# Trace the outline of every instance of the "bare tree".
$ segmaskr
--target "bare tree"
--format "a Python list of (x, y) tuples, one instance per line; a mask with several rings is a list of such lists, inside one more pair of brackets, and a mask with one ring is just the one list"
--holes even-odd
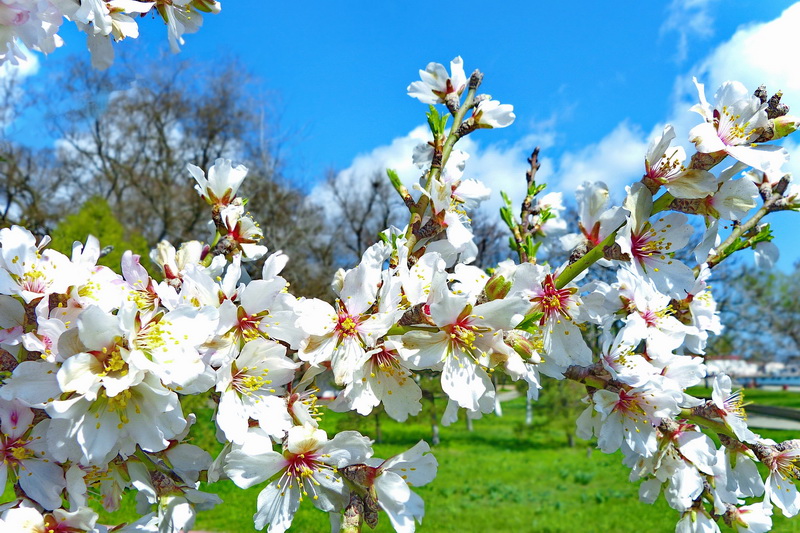
[(502, 224), (497, 216), (484, 211), (480, 211), (472, 215), (472, 229), (475, 243), (478, 250), (475, 265), (484, 269), (495, 267), (500, 262), (511, 257), (512, 253), (508, 243), (508, 230)]
[(200, 236), (207, 216), (206, 207), (194, 192), (186, 167), (188, 162), (207, 170), (219, 156), (242, 161), (248, 157), (250, 147), (257, 146), (260, 116), (252, 113), (246, 87), (254, 80), (234, 62), (218, 70), (202, 69), (187, 62), (173, 62), (172, 68), (163, 68), (162, 64), (145, 65), (123, 61), (119, 69), (103, 73), (92, 70), (81, 62), (75, 62), (61, 79), (61, 90), (68, 96), (49, 106), (48, 117), (53, 136), (58, 137), (60, 172), (76, 204), (93, 195), (100, 195), (108, 201), (123, 224), (142, 233), (152, 245), (165, 238), (183, 240)]
[(328, 225), (317, 206), (311, 203), (304, 193), (272, 174), (270, 169), (261, 168), (256, 161), (256, 168), (251, 168), (241, 192), (248, 200), (248, 208), (255, 219), (260, 221), (265, 238), (264, 243), (273, 251), (281, 250), (289, 256), (289, 267), (283, 274), (290, 283), (294, 294), (325, 299), (330, 299), (330, 283), (336, 267), (335, 245), (327, 230)]
[(713, 288), (725, 329), (722, 335), (712, 340), (709, 353), (742, 355), (760, 361), (771, 361), (777, 356), (795, 356), (800, 354), (800, 290), (796, 281), (800, 271), (800, 265), (796, 265), (792, 272), (758, 270), (749, 265), (740, 264), (730, 269), (722, 279), (717, 278)]
[(46, 151), (38, 151), (9, 142), (3, 142), (0, 146), (0, 153), (2, 157), (0, 161), (0, 226), (7, 227), (15, 224), (24, 226), (38, 236), (47, 235), (66, 210), (67, 204), (63, 202), (61, 184), (53, 178), (54, 161), (51, 154)]
[(402, 216), (405, 212), (405, 208), (383, 172), (377, 170), (368, 176), (336, 174), (332, 169), (328, 174), (325, 188), (330, 198), (325, 207), (332, 227), (336, 228), (336, 241), (340, 247), (340, 252), (348, 259), (358, 259), (366, 248), (375, 242), (379, 233), (392, 224), (403, 224)]

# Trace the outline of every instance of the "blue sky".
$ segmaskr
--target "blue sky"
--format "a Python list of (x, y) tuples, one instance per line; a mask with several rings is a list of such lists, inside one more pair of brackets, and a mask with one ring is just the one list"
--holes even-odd
[[(460, 54), (468, 71), (479, 67), (486, 75), (482, 89), (503, 103), (514, 104), (517, 122), (505, 130), (479, 131), (468, 142), (467, 176), (483, 179), (490, 187), (521, 195), (526, 156), (537, 143), (545, 149), (542, 173), (555, 189), (569, 191), (586, 179), (602, 179), (618, 189), (641, 176), (644, 153), (650, 138), (668, 121), (674, 123), (680, 140), (700, 118), (686, 110), (697, 99), (690, 78), (697, 74), (712, 93), (723, 80), (739, 79), (752, 88), (764, 81), (770, 90), (783, 89), (785, 101), (800, 113), (800, 66), (796, 54), (800, 47), (800, 9), (788, 1), (697, 0), (665, 2), (591, 2), (581, 0), (560, 6), (553, 2), (503, 2), (502, 7), (484, 2), (454, 3), (445, 14), (428, 2), (400, 1), (335, 3), (265, 2), (261, 0), (223, 0), (221, 14), (207, 17), (198, 35), (188, 35), (182, 54), (201, 61), (222, 62), (234, 56), (261, 78), (274, 95), (272, 106), (280, 109), (282, 129), (289, 134), (284, 148), (287, 176), (310, 190), (330, 167), (351, 174), (392, 166), (413, 180), (408, 152), (422, 135), (425, 107), (404, 94), (407, 87), (430, 60), (446, 64)], [(789, 216), (779, 216), (776, 241), (783, 251), (781, 266), (787, 269), (800, 255)], [(83, 38), (75, 30), (61, 32), (68, 44), (48, 57), (39, 59), (41, 75), (83, 47)], [(156, 20), (143, 20), (140, 43), (150, 49), (167, 48), (164, 27)], [(786, 145), (795, 154), (791, 169), (800, 175), (800, 142)]]

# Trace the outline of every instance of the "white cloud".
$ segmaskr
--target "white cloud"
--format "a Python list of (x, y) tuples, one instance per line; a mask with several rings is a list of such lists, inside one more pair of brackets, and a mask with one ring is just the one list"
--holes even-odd
[(765, 83), (770, 95), (781, 89), (784, 95), (782, 101), (794, 107), (794, 115), (800, 108), (800, 71), (797, 67), (797, 52), (800, 46), (800, 2), (786, 9), (777, 19), (768, 22), (751, 24), (739, 28), (731, 38), (718, 46), (704, 59), (692, 68), (689, 74), (676, 78), (673, 108), (669, 122), (674, 125), (679, 140), (683, 140), (685, 147), (689, 129), (699, 122), (699, 115), (687, 110), (697, 101), (697, 92), (692, 82), (693, 75), (706, 86), (706, 94), (709, 99), (723, 82), (731, 80), (739, 81), (752, 90)]
[[(764, 83), (771, 94), (780, 89), (784, 94), (782, 101), (794, 107), (795, 114), (800, 108), (800, 69), (796, 68), (796, 51), (800, 49), (800, 7), (800, 2), (785, 10), (777, 19), (767, 22), (750, 24), (739, 28), (731, 38), (717, 46), (709, 55), (690, 69), (690, 73), (679, 77), (675, 80), (672, 107), (665, 118), (675, 127), (678, 143), (686, 148), (688, 154), (694, 153), (694, 146), (687, 141), (690, 129), (702, 120), (698, 114), (688, 109), (699, 100), (691, 77), (695, 76), (706, 85), (706, 94), (709, 99), (722, 83), (729, 80), (739, 80), (752, 90)], [(663, 124), (655, 124), (646, 136), (636, 127), (623, 122), (600, 141), (577, 152), (564, 154), (560, 159), (557, 174), (560, 179), (559, 189), (569, 191), (582, 181), (604, 180), (612, 191), (639, 178), (643, 170), (643, 160), (649, 141), (663, 129)], [(786, 142), (792, 158), (786, 170), (800, 178), (800, 151), (796, 143)], [(705, 1), (673, 2), (673, 4), (700, 9), (709, 4)]]
[[(513, 144), (497, 143), (482, 144), (483, 139), (491, 136), (491, 131), (480, 130), (459, 141), (457, 148), (469, 154), (464, 177), (478, 179), (492, 189), (492, 198), (483, 206), (490, 211), (497, 211), (501, 204), (500, 191), (506, 191), (512, 198), (521, 200), (525, 193), (525, 173), (528, 168), (527, 158), (536, 146), (547, 147), (552, 145), (554, 134), (541, 132), (528, 135)], [(378, 146), (369, 152), (356, 156), (348, 167), (337, 174), (337, 181), (349, 184), (358, 183), (359, 179), (366, 183), (375, 172), (384, 172), (388, 168), (395, 170), (409, 189), (420, 177), (423, 172), (412, 163), (412, 150), (419, 144), (427, 142), (431, 138), (427, 126), (418, 126), (406, 135), (394, 139), (387, 145)], [(546, 158), (542, 160), (542, 171), (537, 175), (543, 179), (552, 174), (553, 161)], [(324, 193), (325, 184), (319, 184), (311, 194), (315, 197)]]
[(557, 173), (558, 179), (556, 188), (568, 195), (584, 182), (604, 181), (611, 191), (621, 191), (625, 185), (641, 178), (644, 170), (644, 158), (649, 141), (648, 137), (636, 126), (624, 121), (598, 142), (573, 153), (565, 153), (559, 160)]
[[(800, 109), (800, 70), (796, 68), (796, 52), (800, 47), (800, 2), (786, 10), (776, 20), (742, 26), (731, 38), (719, 45), (705, 58), (691, 68), (689, 74), (677, 77), (674, 86), (672, 106), (664, 116), (676, 129), (678, 142), (691, 154), (694, 148), (688, 141), (688, 131), (702, 119), (689, 109), (697, 100), (696, 90), (691, 81), (693, 75), (706, 84), (706, 93), (710, 98), (718, 86), (726, 80), (739, 80), (752, 89), (764, 82), (771, 94), (780, 89), (784, 94), (783, 101)], [(567, 200), (571, 200), (573, 191), (584, 181), (605, 181), (617, 201), (621, 200), (624, 186), (641, 178), (644, 168), (644, 158), (650, 140), (663, 130), (664, 123), (655, 124), (648, 130), (624, 120), (599, 141), (574, 152), (566, 152), (555, 158), (544, 155), (537, 182), (551, 182), (551, 188), (563, 192)], [(491, 132), (477, 132), (459, 143), (458, 147), (470, 154), (464, 177), (479, 179), (492, 189), (494, 195), (485, 207), (494, 213), (500, 205), (499, 190), (507, 192), (517, 203), (525, 194), (526, 159), (536, 144), (549, 149), (557, 137), (554, 122), (514, 143), (483, 143), (484, 139), (491, 138)], [(414, 183), (422, 173), (411, 162), (411, 153), (416, 144), (428, 141), (427, 127), (419, 126), (406, 135), (355, 158), (350, 166), (340, 173), (345, 176), (361, 175), (367, 178), (376, 170), (395, 168), (408, 186)], [(707, 10), (714, 0), (674, 0), (669, 7), (670, 17), (661, 28), (663, 32), (678, 31), (681, 41), (693, 36), (705, 37), (711, 20)], [(789, 141), (785, 144), (793, 157), (787, 169), (800, 179), (800, 142)], [(686, 28), (672, 27), (678, 21), (688, 24)]]
[(713, 26), (714, 20), (710, 12), (710, 6), (716, 0), (672, 0), (666, 9), (666, 17), (660, 29), (661, 37), (675, 33), (677, 38), (676, 62), (683, 62), (687, 57), (691, 39), (705, 39), (713, 36)]
[(769, 88), (776, 89), (781, 88), (787, 93), (792, 93), (800, 100), (800, 71), (797, 67), (797, 52), (800, 47), (800, 2), (784, 10), (777, 19), (764, 23), (752, 24), (741, 28), (726, 42), (718, 46), (699, 66), (699, 74), (715, 87), (729, 79), (736, 79), (754, 88), (763, 83), (767, 83)]
[(413, 165), (411, 155), (414, 147), (421, 143), (427, 142), (430, 137), (426, 126), (418, 126), (406, 135), (392, 140), (390, 144), (379, 146), (366, 153), (357, 155), (348, 167), (337, 174), (338, 179), (349, 181), (357, 177), (362, 177), (366, 181), (376, 172), (383, 172), (387, 169), (393, 169), (399, 174), (404, 183), (409, 184), (419, 177), (420, 172), (418, 168)]
[(40, 67), (40, 63), (37, 55), (29, 52), (24, 60), (19, 60), (19, 65), (14, 65), (9, 62), (3, 63), (0, 67), (0, 78), (5, 79), (11, 77), (25, 78), (37, 74)]
[(17, 105), (21, 100), (24, 92), (22, 86), (25, 79), (38, 73), (40, 64), (37, 54), (27, 53), (25, 60), (19, 60), (19, 64), (14, 65), (9, 62), (3, 63), (0, 67), (0, 98), (4, 102), (3, 111), (0, 115), (0, 129), (5, 130), (13, 123), (20, 111)]

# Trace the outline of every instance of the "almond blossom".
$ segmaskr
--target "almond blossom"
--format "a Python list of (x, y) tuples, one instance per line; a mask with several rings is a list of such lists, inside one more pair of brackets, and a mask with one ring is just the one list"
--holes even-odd
[(491, 353), (496, 350), (503, 350), (503, 331), (512, 329), (522, 318), (522, 313), (530, 306), (526, 300), (518, 298), (496, 300), (477, 305), (469, 296), (454, 294), (447, 287), (442, 278), (438, 278), (437, 285), (432, 291), (436, 296), (428, 308), (431, 322), (439, 329), (435, 331), (410, 331), (403, 335), (401, 357), (414, 369), (429, 368), (442, 370), (442, 388), (449, 398), (467, 410), (488, 412), (481, 399), (485, 394), (494, 394), (494, 388), (487, 373)]
[(200, 195), (208, 204), (221, 208), (231, 203), (247, 174), (248, 170), (244, 165), (233, 166), (230, 160), (218, 158), (213, 166), (209, 168), (207, 179), (202, 169), (194, 165), (188, 165), (188, 170), (197, 183), (194, 187)]
[(618, 234), (616, 241), (622, 252), (630, 258), (629, 266), (634, 273), (643, 278), (651, 280), (659, 291), (674, 298), (683, 299), (694, 283), (694, 275), (689, 267), (680, 261), (672, 257), (672, 253), (686, 245), (692, 233), (692, 227), (688, 224), (686, 215), (679, 213), (671, 213), (658, 217), (652, 224), (649, 220), (649, 215), (652, 210), (652, 194), (640, 183), (634, 183), (628, 190), (628, 194), (624, 206), (630, 213), (627, 223)]
[(282, 391), (282, 387), (291, 381), (298, 365), (286, 357), (286, 349), (280, 344), (263, 339), (255, 339), (246, 344), (237, 358), (219, 370), (216, 388), (221, 394), (216, 417), (217, 424), (231, 442), (242, 444), (246, 438), (249, 419), (257, 420), (262, 428), (278, 439), (292, 426), (291, 419), (283, 401), (278, 396)]
[(592, 398), (594, 408), (602, 417), (597, 434), (599, 447), (606, 453), (612, 453), (624, 444), (632, 451), (647, 458), (657, 450), (656, 428), (663, 418), (671, 417), (679, 412), (678, 403), (674, 393), (662, 390), (652, 383), (627, 390), (623, 388), (615, 392), (603, 389), (595, 392)]
[(98, 517), (94, 511), (87, 507), (83, 507), (73, 512), (68, 512), (62, 509), (56, 509), (51, 513), (43, 514), (31, 507), (15, 507), (4, 511), (0, 517), (0, 525), (6, 531), (12, 531), (16, 533), (59, 533), (63, 532), (76, 533), (106, 533), (108, 528), (96, 524)]
[(479, 128), (502, 128), (511, 125), (517, 116), (513, 113), (513, 106), (509, 104), (501, 104), (495, 100), (482, 100), (475, 109), (471, 118)]
[(765, 485), (765, 503), (768, 501), (780, 508), (784, 515), (790, 517), (794, 516), (800, 512), (800, 495), (794, 481), (798, 478), (798, 468), (797, 464), (800, 459), (800, 448), (790, 448), (783, 450), (772, 450), (763, 461), (769, 470)]
[(717, 188), (717, 178), (708, 171), (695, 169), (687, 169), (683, 164), (686, 158), (685, 150), (680, 146), (670, 147), (671, 142), (675, 137), (675, 131), (671, 125), (666, 125), (660, 138), (652, 139), (645, 160), (645, 169), (644, 182), (654, 192), (660, 186), (664, 186), (675, 198), (703, 198), (714, 193)]
[(415, 98), (426, 104), (444, 104), (449, 95), (460, 96), (466, 87), (467, 80), (463, 66), (463, 61), (459, 55), (450, 62), (450, 76), (443, 65), (432, 62), (427, 65), (426, 69), (418, 71), (422, 80), (410, 84), (407, 89), (408, 95)]
[(335, 307), (321, 301), (309, 302), (299, 308), (301, 315), (297, 323), (312, 335), (303, 342), (298, 353), (300, 359), (317, 365), (330, 360), (337, 385), (345, 385), (352, 382), (354, 372), (368, 359), (367, 350), (375, 346), (376, 341), (387, 332), (396, 319), (399, 310), (390, 304), (372, 309), (379, 297), (388, 302), (393, 302), (396, 298), (391, 294), (378, 293), (381, 273), (380, 268), (383, 258), (381, 248), (377, 245), (366, 252), (360, 265), (344, 274)]
[(27, 230), (18, 226), (0, 229), (0, 259), (4, 268), (0, 268), (0, 293), (8, 295), (19, 295), (27, 304), (36, 299), (54, 293), (65, 292), (72, 281), (71, 263), (63, 254), (49, 249), (39, 253), (39, 247), (46, 245), (49, 238), (37, 246), (34, 236)]
[[(580, 236), (559, 240), (576, 247), (561, 267), (552, 268), (536, 252), (551, 250), (544, 239), (565, 231), (564, 204), (559, 193), (541, 195), (544, 185), (535, 181), (538, 149), (531, 157), (520, 221), (503, 211), (523, 265), (507, 259), (492, 269), (468, 265), (478, 253), (468, 212), (489, 196), (488, 188), (463, 176), (467, 154), (453, 148), (462, 137), (481, 128), (505, 127), (515, 119), (512, 106), (473, 94), (483, 75), (470, 77), (470, 99), (459, 109), (467, 81), (460, 57), (450, 68), (431, 62), (408, 94), (430, 104), (445, 103), (452, 116), (428, 114), (433, 141), (416, 150), (412, 161), (424, 170), (415, 197), (390, 173), (410, 213), (407, 228), (387, 228), (353, 268), (337, 270), (331, 284), (333, 303), (293, 296), (282, 272), (289, 258), (278, 251), (265, 259), (260, 274), (241, 265), (266, 255), (262, 231), (237, 194), (247, 169), (220, 158), (207, 172), (189, 167), (198, 192), (210, 205), (214, 241), (175, 247), (164, 241), (150, 256), (165, 276), (158, 282), (131, 251), (122, 255), (122, 276), (96, 264), (102, 253), (97, 238), (74, 244), (71, 258), (50, 250), (26, 230), (16, 226), (0, 230), (0, 451), (4, 456), (0, 477), (18, 483), (0, 513), (0, 525), (12, 531), (108, 531), (86, 505), (96, 494), (106, 510), (119, 508), (125, 490), (136, 489), (138, 521), (112, 530), (169, 533), (192, 527), (197, 511), (219, 504), (219, 497), (200, 491), (200, 480), (214, 482), (226, 477), (244, 489), (263, 483), (253, 518), (256, 527), (279, 533), (288, 530), (303, 498), (330, 515), (335, 529), (340, 515), (374, 527), (382, 509), (397, 532), (412, 533), (425, 514), (422, 499), (412, 488), (431, 482), (439, 467), (425, 442), (384, 461), (372, 458), (371, 440), (355, 431), (344, 431), (330, 438), (321, 428), (322, 407), (368, 415), (379, 405), (400, 422), (421, 412), (423, 395), (415, 371), (438, 375), (447, 398), (441, 424), (453, 423), (464, 408), (468, 419), (502, 411), (492, 378), (495, 372), (528, 383), (528, 400), (537, 399), (541, 374), (582, 383), (587, 393), (577, 427), (579, 437), (595, 437), (603, 453), (621, 452), (644, 502), (661, 496), (681, 515), (676, 531), (717, 531), (719, 519), (742, 531), (766, 531), (774, 505), (788, 516), (800, 512), (797, 440), (779, 444), (757, 437), (745, 424), (740, 395), (731, 394), (729, 377), (717, 377), (710, 402), (687, 394), (708, 373), (701, 357), (709, 335), (722, 329), (707, 282), (711, 270), (732, 247), (719, 244), (719, 218), (739, 220), (730, 238), (751, 239), (766, 209), (750, 215), (759, 194), (782, 210), (795, 207), (784, 194), (788, 179), (734, 177), (746, 163), (738, 163), (718, 175), (685, 167), (686, 151), (670, 146), (675, 134), (670, 126), (648, 148), (643, 181), (630, 186), (623, 206), (609, 207), (610, 192), (603, 183), (580, 186)], [(727, 83), (717, 95), (722, 107), (712, 110), (701, 93), (699, 110), (708, 121), (692, 131), (701, 154), (689, 166), (714, 165), (729, 154), (776, 171), (774, 152), (751, 146), (766, 130), (763, 107)], [(98, 43), (119, 31), (139, 31), (126, 14), (155, 8), (168, 24), (172, 45), (200, 26), (196, 11), (219, 11), (215, 0), (159, 0), (136, 6), (133, 0), (58, 0)], [(216, 459), (193, 442), (192, 394), (209, 406), (222, 448)], [(704, 215), (707, 231), (695, 252), (702, 263), (693, 268), (675, 258), (693, 233), (687, 215), (669, 209)], [(615, 283), (583, 282), (595, 263), (619, 268)], [(589, 321), (600, 329), (602, 347), (593, 353), (583, 335)], [(769, 123), (781, 136), (797, 125)], [(756, 459), (769, 471), (765, 483), (759, 475)], [(16, 12), (13, 19), (22, 27), (26, 15)], [(765, 495), (761, 506), (744, 502)], [(653, 201), (662, 186), (669, 191)]]
[(700, 103), (693, 106), (692, 110), (698, 112), (706, 121), (690, 130), (690, 141), (695, 144), (699, 152), (707, 153), (724, 152), (743, 163), (778, 179), (782, 173), (781, 167), (789, 159), (785, 149), (778, 146), (754, 143), (768, 125), (766, 110), (767, 105), (753, 95), (739, 82), (725, 82), (714, 95), (715, 105), (711, 106), (705, 96), (704, 85), (698, 82), (695, 77), (694, 82), (698, 91)]
[(47, 438), (46, 436), (50, 421), (45, 420), (34, 425), (34, 414), (30, 409), (15, 401), (0, 400), (0, 455), (2, 459), (0, 466), (0, 487), (5, 485), (11, 471), (11, 479), (18, 479), (21, 490), (31, 499), (46, 509), (52, 510), (61, 507), (61, 493), (66, 486), (63, 469), (49, 459)]
[(5, 1), (0, 4), (0, 62), (8, 61), (14, 65), (18, 65), (20, 60), (27, 60), (20, 43), (30, 50), (39, 50), (45, 53), (52, 52), (63, 43), (57, 33), (63, 20), (63, 16), (53, 3), (47, 0), (29, 1)]
[(391, 340), (387, 341), (366, 353), (369, 357), (360, 368), (354, 372), (353, 379), (339, 396), (335, 405), (331, 405), (331, 409), (338, 407), (354, 410), (364, 416), (370, 414), (374, 408), (382, 404), (387, 415), (400, 422), (405, 421), (408, 417), (419, 414), (422, 409), (422, 390), (415, 380), (406, 363), (400, 355), (401, 345)]
[[(371, 489), (378, 504), (387, 514), (395, 530), (399, 533), (413, 533), (415, 529), (415, 521), (421, 524), (424, 513), (424, 501), (409, 488), (422, 486), (431, 482), (437, 474), (438, 463), (430, 451), (429, 445), (425, 441), (421, 441), (407, 451), (381, 462), (372, 473), (372, 485)], [(377, 462), (374, 458), (371, 462)]]
[(712, 403), (716, 408), (719, 415), (740, 441), (754, 443), (758, 441), (758, 436), (749, 429), (746, 424), (746, 414), (744, 408), (742, 390), (731, 393), (731, 378), (726, 375), (718, 375), (714, 378), (712, 393)]
[(643, 339), (649, 358), (667, 358), (671, 353), (682, 345), (687, 334), (693, 332), (692, 328), (688, 327), (675, 318), (674, 313), (670, 306), (670, 298), (656, 290), (652, 283), (638, 279), (632, 272), (621, 268), (618, 272), (620, 298), (628, 302), (627, 313), (621, 332), (629, 339), (634, 340), (636, 344)]
[(517, 295), (529, 301), (531, 306), (529, 312), (543, 314), (538, 322), (545, 358), (539, 369), (546, 374), (558, 378), (569, 365), (576, 364), (585, 365), (591, 363), (591, 351), (582, 336), (578, 324), (582, 322), (579, 312), (582, 300), (574, 283), (560, 289), (556, 288), (556, 274), (550, 272), (550, 268), (529, 264), (522, 264), (516, 271), (510, 295)]
[[(579, 210), (579, 216), (578, 227), (581, 233), (564, 235), (560, 239), (562, 246), (566, 249), (571, 250), (576, 248), (584, 242), (591, 248), (598, 245), (607, 237), (624, 223), (627, 213), (621, 206), (609, 206), (610, 201), (608, 187), (604, 182), (583, 182), (575, 192)], [(603, 266), (611, 266), (610, 262), (604, 258), (597, 262)]]
[(54, 419), (48, 431), (48, 438), (52, 443), (54, 456), (60, 461), (73, 460), (85, 465), (103, 464), (118, 453), (133, 454), (137, 445), (146, 451), (160, 451), (167, 447), (170, 439), (178, 435), (186, 426), (176, 394), (165, 388), (153, 374), (145, 374), (128, 388), (113, 396), (101, 391), (94, 401), (81, 396), (51, 402), (46, 407), (47, 414)]
[(734, 506), (730, 506), (724, 517), (726, 523), (736, 528), (737, 533), (765, 533), (772, 529), (772, 509), (768, 506), (760, 502), (749, 505), (745, 505), (738, 507)]
[(228, 454), (224, 469), (226, 473), (239, 487), (248, 488), (267, 480), (274, 479), (258, 495), (258, 510), (254, 517), (256, 529), (262, 529), (268, 525), (267, 533), (282, 533), (289, 527), (301, 501), (308, 496), (317, 508), (329, 512), (342, 509), (347, 502), (348, 490), (337, 470), (350, 464), (363, 463), (372, 453), (369, 439), (354, 431), (341, 432), (330, 441), (324, 431), (310, 426), (294, 426), (289, 431), (280, 453), (262, 448), (259, 441), (249, 439), (241, 447), (237, 446)]

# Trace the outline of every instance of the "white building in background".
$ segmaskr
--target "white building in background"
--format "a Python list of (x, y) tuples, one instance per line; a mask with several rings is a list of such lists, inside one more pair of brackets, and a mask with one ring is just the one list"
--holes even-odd
[[(774, 361), (763, 364), (763, 374), (770, 376), (775, 375), (787, 375), (787, 372), (790, 368), (797, 371), (796, 365), (788, 365), (782, 362)], [(797, 375), (796, 373), (789, 375)]]
[[(744, 377), (751, 377), (763, 375), (763, 372), (758, 364), (750, 362), (738, 356), (721, 356), (706, 359), (705, 363), (707, 367), (709, 376), (723, 373), (735, 378)], [(778, 364), (782, 365), (782, 363), (767, 363), (770, 364)]]
[(709, 377), (720, 373), (724, 373), (734, 378), (763, 377), (800, 377), (800, 358), (796, 357), (790, 358), (784, 362), (778, 361), (774, 361), (763, 363), (756, 363), (748, 361), (738, 356), (720, 356), (706, 359), (705, 363), (707, 367)]
[(785, 368), (779, 372), (783, 373), (782, 374), (788, 377), (800, 377), (800, 355), (793, 355), (785, 358)]

